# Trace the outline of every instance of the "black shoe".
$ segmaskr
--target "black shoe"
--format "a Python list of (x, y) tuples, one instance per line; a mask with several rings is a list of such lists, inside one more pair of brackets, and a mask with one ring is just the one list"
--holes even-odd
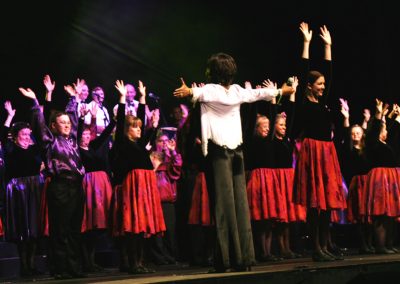
[(322, 250), (322, 252), (335, 260), (344, 260), (344, 259), (343, 255), (335, 254), (332, 253), (327, 250)]
[(385, 247), (381, 248), (376, 248), (375, 253), (376, 254), (393, 254), (396, 253), (392, 250), (388, 249)]
[(280, 256), (284, 259), (293, 259), (297, 258), (296, 254), (292, 252), (288, 252), (288, 253), (281, 254)]
[(399, 253), (400, 252), (397, 248), (393, 247), (391, 247), (387, 249), (394, 251), (392, 252), (396, 253)]
[(274, 262), (282, 260), (282, 258), (277, 257), (271, 254), (267, 255), (265, 255), (260, 257), (259, 260), (261, 262)]
[(360, 248), (359, 250), (359, 254), (365, 255), (366, 254), (374, 254), (375, 252), (376, 251), (371, 249), (367, 247), (365, 248)]
[(336, 259), (326, 254), (321, 250), (319, 251), (315, 251), (312, 255), (312, 257), (313, 261), (320, 262), (334, 261)]
[(139, 267), (143, 272), (144, 273), (148, 274), (146, 273), (152, 274), (150, 273), (155, 273), (155, 270), (144, 266), (141, 266)]
[(73, 276), (67, 273), (55, 273), (53, 277), (54, 277), (55, 280), (59, 280), (72, 279), (73, 277)]

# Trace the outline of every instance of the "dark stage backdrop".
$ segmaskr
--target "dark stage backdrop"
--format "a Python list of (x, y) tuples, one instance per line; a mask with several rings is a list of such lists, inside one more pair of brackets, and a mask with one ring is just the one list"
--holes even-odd
[[(135, 85), (141, 79), (149, 91), (161, 97), (161, 103), (166, 111), (175, 103), (171, 93), (179, 84), (179, 77), (183, 76), (187, 83), (203, 82), (206, 60), (212, 53), (227, 52), (236, 58), (239, 71), (236, 82), (242, 84), (247, 79), (255, 85), (268, 78), (281, 84), (289, 76), (296, 75), (302, 44), (302, 37), (298, 28), (301, 21), (307, 21), (314, 32), (311, 50), (312, 65), (317, 69), (323, 55), (323, 44), (318, 35), (320, 26), (326, 24), (331, 32), (333, 43), (334, 77), (332, 95), (348, 98), (355, 122), (359, 121), (363, 106), (372, 107), (374, 97), (380, 97), (389, 102), (399, 102), (397, 84), (400, 80), (398, 60), (399, 48), (399, 15), (396, 9), (383, 1), (370, 2), (366, 1), (216, 1), (121, 0), (105, 1), (13, 1), (1, 3), (1, 42), (0, 46), (1, 66), (1, 102), (9, 98), (17, 109), (16, 121), (28, 119), (28, 103), (18, 92), (17, 87), (31, 87), (42, 100), (44, 95), (43, 76), (48, 73), (56, 83), (55, 102), (61, 109), (67, 100), (62, 86), (73, 83), (77, 78), (85, 78), (90, 88), (102, 85), (106, 94), (106, 104), (110, 110), (117, 101), (118, 96), (114, 87), (115, 79), (121, 79)], [(1, 116), (4, 120), (4, 109), (0, 108)]]

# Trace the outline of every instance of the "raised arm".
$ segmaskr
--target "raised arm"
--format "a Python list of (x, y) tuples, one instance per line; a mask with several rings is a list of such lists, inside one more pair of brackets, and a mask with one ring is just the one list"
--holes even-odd
[(329, 30), (328, 30), (326, 26), (325, 25), (321, 27), (320, 28), (320, 36), (324, 42), (324, 59), (328, 61), (330, 61), (332, 60), (331, 49), (332, 41)]
[(340, 110), (342, 114), (344, 119), (343, 122), (343, 126), (346, 128), (350, 127), (349, 113), (349, 109), (347, 100), (340, 98), (339, 100), (340, 102), (341, 110)]
[(115, 86), (115, 87), (119, 92), (119, 104), (117, 114), (117, 124), (115, 136), (115, 143), (120, 143), (123, 139), (124, 134), (125, 116), (125, 110), (126, 96), (127, 90), (122, 80), (117, 80)]
[(370, 111), (369, 109), (364, 109), (363, 112), (363, 120), (362, 125), (361, 127), (365, 130), (367, 130), (368, 126), (368, 122), (369, 122), (371, 116)]
[(7, 117), (3, 125), (3, 127), (1, 127), (1, 132), (0, 139), (4, 146), (6, 141), (7, 141), (8, 131), (11, 125), (11, 123), (15, 115), (16, 111), (17, 110), (13, 109), (10, 101), (6, 101), (4, 104), (4, 107), (7, 113)]
[(37, 100), (35, 93), (29, 88), (25, 89), (26, 88), (19, 88), (20, 93), (28, 98), (32, 100), (33, 107), (32, 108), (32, 121), (31, 126), (32, 132), (39, 145), (43, 148), (47, 148), (50, 143), (55, 139), (53, 135), (46, 125), (44, 117)]
[(52, 94), (55, 88), (55, 81), (52, 81), (50, 77), (50, 75), (46, 74), (43, 80), (43, 84), (45, 85), (46, 90), (45, 101), (51, 102), (52, 100)]
[(309, 29), (308, 24), (308, 23), (303, 22), (300, 24), (300, 28), (299, 28), (303, 35), (303, 46), (302, 55), (301, 57), (305, 59), (309, 59), (309, 48), (312, 37), (312, 30)]

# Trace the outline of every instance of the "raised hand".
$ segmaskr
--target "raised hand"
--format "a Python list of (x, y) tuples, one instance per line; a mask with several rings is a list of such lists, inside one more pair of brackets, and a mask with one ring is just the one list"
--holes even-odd
[(34, 92), (29, 88), (26, 89), (21, 87), (17, 89), (23, 94), (21, 95), (23, 95), (28, 98), (35, 100), (36, 98), (36, 96)]
[(349, 108), (347, 100), (343, 99), (344, 98), (339, 98), (340, 103), (341, 107), (341, 110), (340, 110), (342, 114), (345, 118), (349, 118)]
[(326, 45), (332, 45), (332, 43), (331, 36), (329, 31), (325, 25), (324, 24), (321, 28), (320, 26), (320, 35), (319, 35), (322, 39)]
[(12, 108), (12, 105), (10, 101), (5, 101), (4, 106), (4, 107), (8, 114), (8, 116), (10, 116), (14, 117), (16, 112), (16, 110)]
[(119, 92), (121, 96), (125, 97), (127, 92), (127, 90), (125, 86), (123, 81), (121, 80), (117, 80), (116, 83), (115, 87)]
[(55, 88), (55, 81), (51, 81), (51, 79), (49, 75), (47, 73), (44, 78), (43, 82), (46, 88), (47, 92), (53, 92), (53, 91)]
[(146, 95), (146, 87), (144, 86), (142, 81), (140, 79), (139, 81), (138, 90), (141, 95), (145, 97)]
[(310, 42), (312, 38), (312, 30), (309, 30), (309, 28), (308, 23), (302, 22), (300, 25), (300, 29), (303, 34), (304, 43), (305, 42)]
[(389, 110), (390, 105), (387, 103), (385, 103), (382, 110), (383, 116), (386, 116)]
[(268, 88), (277, 89), (277, 83), (274, 82), (269, 79), (265, 80), (264, 80), (262, 84), (264, 87)]
[(382, 113), (383, 107), (383, 102), (380, 100), (376, 98), (376, 112), (378, 113)]
[(81, 104), (80, 111), (80, 115), (81, 117), (85, 117), (86, 115), (89, 111), (87, 104)]
[(65, 87), (64, 85), (64, 90), (72, 97), (73, 97), (77, 96), (77, 92), (76, 92), (75, 88), (70, 85), (66, 85)]
[(98, 111), (98, 107), (99, 108), (97, 103), (92, 104), (92, 107), (88, 110), (91, 114), (92, 117), (96, 117)]
[(370, 111), (369, 109), (364, 109), (363, 112), (364, 121), (367, 122), (369, 121), (371, 116)]
[(82, 91), (83, 86), (86, 84), (84, 79), (80, 79), (78, 78), (75, 84), (74, 82), (73, 84), (76, 94), (80, 94)]

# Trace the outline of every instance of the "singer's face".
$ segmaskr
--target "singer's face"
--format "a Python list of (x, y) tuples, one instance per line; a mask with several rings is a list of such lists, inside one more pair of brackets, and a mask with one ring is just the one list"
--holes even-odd
[(127, 91), (126, 96), (126, 100), (128, 104), (131, 104), (133, 101), (136, 95), (136, 93), (135, 88), (131, 85), (126, 85), (126, 89)]
[(278, 137), (284, 137), (286, 134), (286, 119), (282, 118), (278, 118), (275, 123), (275, 135)]
[(309, 84), (309, 86), (308, 86), (310, 90), (313, 95), (313, 96), (317, 97), (321, 97), (322, 96), (325, 89), (325, 78), (322, 76), (318, 78), (313, 84)]
[(363, 129), (361, 127), (357, 126), (355, 127), (353, 127), (351, 131), (351, 138), (353, 142), (357, 143), (361, 141), (363, 134)]
[(261, 117), (257, 119), (256, 135), (257, 135), (264, 138), (268, 136), (269, 130), (269, 120), (265, 117)]

